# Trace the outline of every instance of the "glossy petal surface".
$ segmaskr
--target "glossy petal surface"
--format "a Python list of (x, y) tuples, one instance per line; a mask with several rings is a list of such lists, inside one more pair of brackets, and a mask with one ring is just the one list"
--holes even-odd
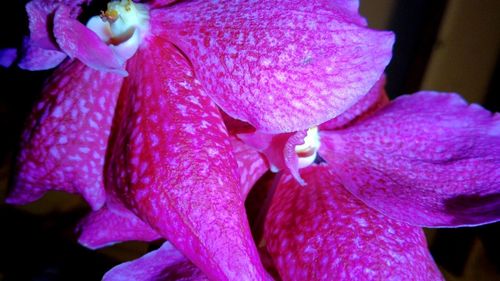
[(155, 10), (151, 13), (152, 25), (159, 26), (158, 31), (168, 36), (190, 59), (198, 78), (215, 102), (231, 116), (248, 122), (258, 129), (272, 133), (298, 131), (324, 122), (342, 113), (365, 95), (381, 75), (391, 56), (393, 37), (391, 33), (373, 31), (354, 23), (350, 14), (343, 8), (327, 1), (199, 1), (180, 2), (167, 9)]
[(349, 193), (326, 166), (313, 166), (301, 170), (304, 180), (308, 183), (306, 187), (301, 186), (289, 175), (283, 177), (276, 191), (265, 225), (265, 237), (269, 251), (283, 280), (438, 280), (443, 280), (427, 249), (424, 233), (420, 228), (392, 220), (370, 208)]
[(189, 281), (208, 281), (208, 278), (194, 265), (177, 250), (169, 242), (165, 242), (160, 249), (151, 252), (136, 260), (118, 265), (105, 274), (102, 281)]
[(500, 217), (500, 133), (500, 115), (491, 113), (476, 105), (469, 105), (457, 95), (431, 92), (421, 92), (413, 95), (400, 97), (376, 113), (356, 124), (343, 130), (322, 134), (323, 145), (320, 153), (342, 180), (343, 184), (352, 192), (370, 206), (394, 218), (402, 220), (408, 223), (423, 226), (449, 226), (474, 225), (497, 221)]
[(115, 123), (111, 154), (107, 167), (108, 185), (129, 208), (166, 238), (212, 279), (223, 280), (262, 280), (265, 275), (252, 239), (247, 222), (237, 175), (237, 166), (231, 151), (230, 142), (218, 109), (204, 93), (194, 77), (188, 63), (175, 47), (164, 39), (152, 36), (128, 63), (130, 77), (126, 79), (120, 97)]
[(29, 125), (24, 134), (18, 161), (17, 172), (14, 189), (8, 198), (8, 202), (19, 204), (31, 202), (39, 198), (48, 190), (58, 190), (75, 193), (80, 193), (94, 209), (98, 209), (104, 202), (105, 198), (103, 183), (103, 168), (106, 148), (117, 97), (123, 79), (114, 74), (108, 74), (91, 69), (75, 60), (66, 63), (57, 70), (44, 88), (41, 101), (37, 104), (29, 120)]

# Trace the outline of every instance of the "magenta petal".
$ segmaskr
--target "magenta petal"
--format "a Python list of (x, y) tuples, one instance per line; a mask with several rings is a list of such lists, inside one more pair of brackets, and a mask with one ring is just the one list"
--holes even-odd
[(392, 217), (414, 225), (427, 226), (452, 226), (475, 225), (498, 221), (500, 217), (500, 137), (500, 115), (491, 113), (476, 105), (468, 105), (459, 95), (430, 92), (421, 92), (412, 95), (400, 97), (370, 117), (346, 129), (322, 134), (323, 145), (319, 153), (339, 175), (344, 185), (359, 198), (372, 207)]
[(169, 5), (175, 2), (180, 1), (178, 0), (151, 0), (146, 2), (150, 7), (154, 8), (157, 8)]
[(208, 279), (201, 270), (194, 265), (177, 250), (169, 242), (165, 242), (160, 249), (151, 252), (136, 260), (118, 265), (107, 272), (103, 278), (103, 281), (177, 281), (203, 281)]
[(304, 181), (301, 179), (299, 171), (299, 159), (295, 150), (296, 145), (304, 144), (304, 139), (308, 132), (302, 131), (292, 133), (276, 134), (276, 135), (264, 133), (260, 131), (256, 131), (256, 132), (238, 135), (245, 143), (264, 154), (269, 162), (271, 170), (275, 172), (282, 170), (286, 170), (294, 176), (299, 183), (304, 184)]
[(90, 214), (80, 223), (79, 227), (80, 231), (79, 243), (91, 249), (95, 249), (115, 244), (116, 243), (128, 241), (153, 241), (161, 238), (161, 236), (147, 224), (142, 221), (131, 212), (123, 209), (120, 213), (111, 211), (106, 205), (100, 209)]
[(30, 118), (28, 128), (24, 133), (18, 163), (15, 187), (8, 198), (8, 202), (18, 204), (26, 203), (39, 199), (47, 190), (58, 190), (81, 194), (91, 204), (94, 209), (98, 209), (104, 202), (105, 198), (102, 179), (104, 157), (116, 101), (122, 80), (119, 76), (112, 74), (106, 74), (89, 68), (77, 61), (68, 61), (57, 70), (44, 89), (42, 99), (38, 104)]
[(76, 20), (70, 17), (68, 13), (68, 8), (61, 6), (57, 10), (54, 19), (54, 34), (59, 46), (66, 54), (72, 58), (77, 58), (89, 67), (99, 70), (113, 72), (117, 73), (121, 75), (126, 75), (126, 72), (123, 68), (123, 63), (107, 45), (92, 31)]
[(152, 36), (127, 63), (131, 76), (126, 80), (120, 96), (109, 162), (107, 172), (108, 186), (142, 219), (151, 225), (211, 278), (215, 280), (263, 280), (265, 275), (250, 233), (237, 176), (237, 166), (233, 156), (230, 142), (218, 109), (204, 93), (194, 77), (188, 62), (174, 46), (160, 37)]
[(305, 187), (301, 186), (289, 175), (283, 176), (277, 188), (265, 223), (265, 238), (268, 249), (283, 280), (426, 280), (443, 280), (427, 249), (425, 235), (420, 228), (390, 219), (368, 207), (345, 190), (327, 166), (313, 166), (301, 170), (303, 178), (309, 184)]
[(0, 49), (0, 66), (7, 68), (11, 66), (14, 61), (16, 60), (17, 56), (17, 50), (14, 48), (7, 48), (3, 49)]
[(268, 169), (267, 164), (262, 156), (253, 148), (245, 144), (241, 141), (235, 138), (231, 138), (231, 142), (238, 167), (238, 173), (240, 176), (240, 182), (243, 198), (245, 198), (255, 183)]
[(304, 130), (326, 121), (342, 113), (365, 95), (382, 74), (391, 57), (393, 33), (373, 31), (353, 23), (346, 16), (345, 9), (333, 6), (326, 1), (242, 1), (237, 3), (227, 1), (182, 1), (168, 9), (154, 10), (151, 14), (153, 33), (166, 34), (191, 60), (197, 76), (217, 104), (231, 116), (248, 122), (261, 131), (273, 133)]
[(353, 123), (365, 118), (377, 111), (389, 103), (389, 99), (384, 89), (385, 83), (385, 76), (378, 80), (367, 95), (366, 95), (353, 106), (343, 113), (335, 118), (324, 123), (320, 125), (320, 130), (332, 130), (342, 128), (342, 127), (352, 125)]

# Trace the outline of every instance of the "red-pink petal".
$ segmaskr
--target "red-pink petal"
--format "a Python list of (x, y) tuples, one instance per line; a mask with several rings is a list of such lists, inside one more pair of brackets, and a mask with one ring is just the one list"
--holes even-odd
[(320, 125), (320, 130), (333, 130), (348, 126), (355, 122), (367, 117), (380, 109), (389, 103), (389, 99), (384, 89), (385, 83), (385, 77), (382, 77), (363, 98), (356, 103), (356, 104), (340, 115)]
[(475, 225), (498, 221), (500, 217), (500, 137), (500, 115), (491, 113), (476, 105), (468, 105), (459, 95), (430, 92), (422, 92), (412, 95), (400, 97), (376, 113), (346, 129), (322, 134), (322, 144), (320, 154), (340, 177), (347, 188), (368, 205), (392, 217), (414, 225), (427, 226), (448, 226)]
[(218, 109), (204, 93), (200, 85), (194, 78), (189, 64), (177, 49), (166, 40), (152, 35), (128, 63), (130, 77), (126, 79), (120, 97), (107, 171), (107, 185), (142, 219), (150, 224), (211, 278), (218, 280), (240, 279), (262, 280), (265, 275), (249, 230), (237, 175), (237, 166), (233, 156), (228, 136)]
[(114, 74), (108, 74), (91, 69), (77, 61), (68, 61), (57, 70), (44, 89), (42, 99), (37, 105), (29, 120), (29, 125), (24, 134), (18, 161), (16, 180), (14, 189), (8, 198), (8, 202), (18, 204), (31, 202), (39, 198), (48, 190), (58, 190), (81, 194), (94, 209), (98, 209), (104, 202), (105, 198), (102, 179), (104, 157), (116, 101), (121, 84), (122, 78)]
[(103, 281), (190, 281), (207, 281), (209, 280), (203, 272), (194, 265), (176, 249), (169, 242), (165, 242), (160, 249), (151, 252), (136, 260), (118, 265), (107, 272), (103, 278)]
[(239, 140), (235, 138), (231, 138), (231, 143), (233, 148), (233, 152), (238, 166), (238, 173), (240, 176), (240, 181), (241, 191), (244, 199), (257, 180), (268, 170), (268, 166), (263, 156), (258, 153), (258, 151)]
[(171, 4), (180, 0), (149, 0), (151, 1), (147, 1), (147, 3), (150, 7), (155, 8), (160, 8)]
[(101, 40), (98, 35), (76, 20), (70, 17), (67, 7), (61, 5), (56, 11), (54, 18), (54, 35), (60, 48), (70, 57), (78, 59), (88, 66), (97, 70), (113, 72), (117, 73), (121, 75), (126, 75), (126, 72), (123, 68), (123, 63), (115, 54), (112, 49)]
[(120, 242), (133, 241), (153, 241), (161, 238), (161, 236), (147, 224), (141, 220), (131, 212), (125, 209), (120, 212), (115, 212), (106, 206), (104, 206), (97, 211), (90, 213), (87, 217), (83, 219), (79, 226), (81, 232), (78, 240), (80, 244), (91, 249), (95, 249), (115, 244)]
[(303, 178), (308, 183), (306, 187), (300, 185), (289, 175), (284, 176), (277, 188), (265, 225), (265, 238), (268, 249), (283, 280), (426, 280), (443, 280), (427, 249), (424, 233), (420, 228), (390, 219), (368, 207), (345, 190), (327, 166), (313, 166), (301, 170)]
[(350, 107), (365, 95), (382, 74), (391, 57), (393, 35), (389, 32), (376, 32), (354, 23), (346, 14), (344, 7), (337, 7), (327, 1), (244, 1), (236, 3), (227, 1), (187, 1), (178, 3), (167, 9), (151, 11), (152, 32), (168, 36), (191, 60), (197, 77), (217, 104), (231, 116), (248, 122), (258, 129), (272, 133), (297, 131), (312, 127), (335, 117)]

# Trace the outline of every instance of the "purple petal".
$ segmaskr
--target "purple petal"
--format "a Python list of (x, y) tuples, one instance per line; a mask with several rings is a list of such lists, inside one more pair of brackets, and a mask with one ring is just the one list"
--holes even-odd
[(19, 67), (26, 70), (36, 71), (39, 70), (45, 70), (53, 68), (60, 64), (67, 56), (65, 53), (55, 50), (41, 48), (36, 46), (32, 44), (28, 41), (24, 41), (23, 56), (19, 63)]
[(105, 206), (100, 209), (90, 214), (80, 223), (79, 228), (81, 231), (79, 239), (79, 243), (90, 249), (95, 249), (115, 244), (120, 242), (133, 241), (153, 241), (161, 238), (161, 236), (147, 224), (142, 221), (131, 212), (127, 210), (123, 210), (120, 212), (114, 212)]
[(222, 280), (239, 278), (243, 279), (262, 280), (265, 275), (249, 230), (237, 175), (237, 166), (233, 156), (230, 142), (218, 109), (204, 93), (194, 77), (188, 62), (174, 46), (161, 37), (151, 36), (134, 57), (127, 62), (130, 75), (123, 86), (116, 115), (107, 172), (107, 184), (129, 208), (166, 238), (212, 279)]
[(390, 219), (368, 207), (345, 190), (327, 166), (313, 166), (301, 170), (303, 178), (308, 183), (306, 187), (301, 186), (289, 175), (283, 176), (277, 188), (265, 223), (265, 238), (268, 249), (283, 280), (443, 280), (427, 249), (425, 235), (420, 228)]
[(177, 250), (169, 242), (165, 242), (160, 249), (151, 252), (136, 260), (118, 265), (107, 272), (103, 278), (103, 281), (177, 281), (197, 281), (208, 280), (201, 270), (194, 265)]
[(196, 74), (217, 104), (231, 116), (248, 122), (258, 129), (273, 133), (304, 130), (333, 118), (349, 108), (365, 95), (381, 75), (390, 58), (393, 41), (393, 33), (372, 31), (353, 22), (342, 6), (337, 7), (328, 1), (243, 1), (236, 3), (232, 1), (199, 1), (183, 1), (167, 9), (153, 10), (151, 14), (152, 32), (168, 36), (191, 60)]
[(0, 49), (0, 66), (7, 68), (11, 66), (14, 61), (16, 60), (17, 56), (17, 50), (14, 48), (8, 48), (4, 49)]
[(69, 56), (78, 59), (88, 66), (95, 69), (103, 71), (115, 72), (121, 75), (126, 75), (126, 72), (123, 68), (123, 63), (116, 55), (111, 48), (106, 45), (99, 37), (98, 35), (76, 20), (70, 17), (68, 12), (68, 8), (61, 5), (57, 10), (54, 17), (54, 35), (60, 48)]
[(468, 105), (459, 95), (430, 92), (421, 92), (416, 94), (401, 97), (371, 116), (344, 130), (323, 133), (322, 137), (323, 145), (320, 154), (339, 175), (346, 187), (368, 205), (392, 217), (414, 225), (427, 226), (454, 226), (475, 225), (498, 221), (500, 217), (500, 137), (500, 115), (491, 113), (476, 105)]
[(7, 201), (16, 204), (28, 203), (40, 198), (47, 190), (57, 190), (81, 194), (95, 210), (104, 204), (105, 197), (102, 179), (102, 173), (104, 162), (104, 157), (116, 101), (122, 80), (119, 76), (96, 71), (85, 66), (77, 61), (69, 61), (58, 68), (43, 90), (42, 100), (38, 103), (29, 119), (29, 125), (24, 133), (18, 160), (17, 173), (14, 188)]

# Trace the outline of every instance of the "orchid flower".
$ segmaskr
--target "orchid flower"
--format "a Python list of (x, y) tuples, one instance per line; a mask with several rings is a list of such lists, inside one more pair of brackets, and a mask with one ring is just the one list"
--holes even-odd
[(124, 218), (129, 226), (143, 226), (145, 230), (139, 236), (146, 240), (162, 237), (167, 239), (210, 278), (220, 280), (264, 280), (268, 277), (260, 262), (246, 219), (237, 168), (230, 141), (219, 111), (219, 107), (232, 117), (246, 121), (259, 130), (272, 133), (302, 130), (340, 114), (363, 97), (382, 72), (389, 60), (393, 38), (392, 33), (371, 31), (357, 12), (357, 1), (337, 1), (153, 1), (142, 3), (122, 0), (110, 2), (102, 15), (91, 18), (86, 26), (75, 19), (86, 1), (34, 0), (27, 5), (31, 31), (20, 66), (29, 70), (47, 69), (60, 64), (44, 88), (42, 99), (36, 106), (23, 137), (14, 188), (7, 201), (16, 204), (28, 203), (39, 198), (48, 190), (59, 190), (81, 194), (103, 219), (114, 217)]
[[(239, 134), (240, 138), (260, 150), (262, 154), (237, 139), (231, 140), (238, 162), (241, 181), (253, 184), (269, 167), (284, 174), (277, 179), (270, 206), (266, 214), (263, 239), (259, 241), (272, 258), (272, 264), (267, 266), (276, 269), (281, 280), (431, 280), (444, 280), (427, 249), (426, 240), (421, 227), (451, 227), (470, 226), (498, 221), (500, 216), (496, 194), (498, 194), (500, 123), (499, 115), (490, 113), (476, 105), (468, 105), (456, 94), (423, 92), (401, 97), (390, 103), (383, 89), (384, 80), (380, 79), (363, 99), (345, 113), (307, 132), (266, 136), (259, 132)], [(167, 241), (162, 247), (136, 260), (119, 265), (106, 274), (104, 280), (206, 280), (206, 276)], [(82, 238), (98, 237), (123, 241), (140, 238), (142, 226), (122, 224), (119, 233), (137, 233), (124, 239), (105, 229), (95, 213), (83, 223)], [(235, 123), (226, 122), (235, 133), (249, 128)], [(318, 155), (325, 160), (317, 163)], [(249, 193), (244, 187), (242, 195)]]

